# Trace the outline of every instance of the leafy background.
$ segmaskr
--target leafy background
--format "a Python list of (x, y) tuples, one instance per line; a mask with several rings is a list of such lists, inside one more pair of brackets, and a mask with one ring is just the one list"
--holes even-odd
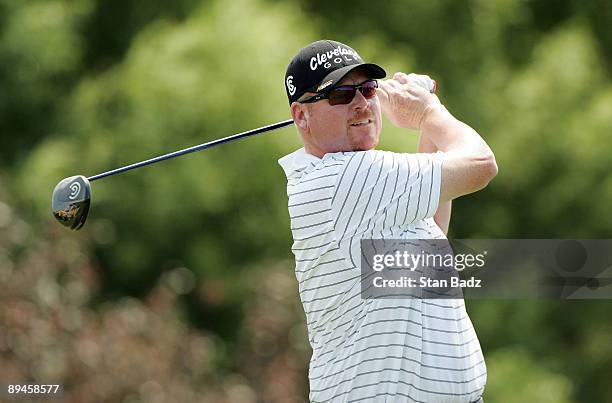
[[(398, 1), (246, 0), (224, 1), (0, 0), (0, 381), (56, 382), (65, 384), (64, 402), (303, 402), (307, 400), (307, 368), (310, 351), (294, 278), (284, 176), (276, 160), (300, 146), (296, 131), (287, 129), (95, 182), (91, 215), (84, 229), (75, 234), (55, 224), (49, 210), (50, 192), (61, 178), (77, 174), (88, 175), (289, 117), (282, 81), (287, 62), (301, 46), (323, 37), (348, 43), (389, 71), (425, 72), (439, 81), (442, 102), (455, 114), (478, 130), (493, 147), (501, 171), (487, 190), (455, 201), (450, 235), (459, 238), (610, 238), (612, 91), (612, 1), (478, 0)], [(612, 321), (610, 301), (471, 301), (466, 303), (485, 352), (489, 373), (485, 399), (489, 402), (612, 402)], [(386, 122), (381, 147), (401, 152), (415, 150), (416, 135), (393, 128)]]

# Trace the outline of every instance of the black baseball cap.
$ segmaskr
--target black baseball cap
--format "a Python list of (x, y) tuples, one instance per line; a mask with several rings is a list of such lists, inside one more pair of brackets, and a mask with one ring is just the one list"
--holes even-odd
[(290, 104), (298, 100), (304, 93), (309, 92), (320, 93), (332, 88), (353, 70), (359, 67), (364, 69), (370, 77), (378, 79), (386, 76), (385, 70), (376, 64), (365, 63), (356, 51), (347, 45), (331, 40), (320, 40), (303, 47), (289, 64), (285, 76), (285, 87), (288, 98)]

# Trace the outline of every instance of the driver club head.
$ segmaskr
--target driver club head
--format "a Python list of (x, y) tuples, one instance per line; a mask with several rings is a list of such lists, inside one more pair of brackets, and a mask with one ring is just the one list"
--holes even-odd
[(81, 175), (64, 178), (62, 181), (58, 183), (53, 191), (52, 200), (52, 211), (54, 216), (61, 224), (74, 230), (80, 229), (86, 221), (90, 205), (91, 193), (91, 189), (90, 184), (87, 178)]

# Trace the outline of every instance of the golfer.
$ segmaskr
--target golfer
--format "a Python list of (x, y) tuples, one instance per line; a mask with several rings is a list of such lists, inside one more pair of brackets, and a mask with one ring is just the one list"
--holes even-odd
[[(462, 299), (365, 299), (361, 297), (360, 274), (360, 239), (444, 239), (449, 225), (452, 199), (483, 189), (498, 172), (494, 155), (483, 139), (474, 130), (451, 115), (427, 86), (433, 82), (427, 76), (399, 73), (385, 81), (386, 72), (376, 64), (365, 63), (355, 50), (339, 42), (323, 40), (305, 46), (291, 61), (285, 74), (285, 87), (294, 121), (305, 146), (278, 160), (287, 175), (288, 203), (300, 296), (306, 316), (309, 340), (313, 351), (309, 367), (310, 401), (316, 402), (479, 402), (486, 383), (486, 369), (480, 345)], [(382, 112), (396, 126), (420, 131), (418, 153), (376, 151), (382, 127)]]

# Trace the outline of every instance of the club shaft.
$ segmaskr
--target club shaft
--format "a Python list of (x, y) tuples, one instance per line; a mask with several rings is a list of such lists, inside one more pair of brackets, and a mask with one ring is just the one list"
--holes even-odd
[(177, 151), (132, 164), (95, 175), (87, 178), (90, 182), (109, 176), (117, 174), (148, 165), (194, 152), (199, 151), (225, 143), (251, 136), (283, 128), (294, 123), (292, 119), (290, 119), (279, 122), (226, 137)]

